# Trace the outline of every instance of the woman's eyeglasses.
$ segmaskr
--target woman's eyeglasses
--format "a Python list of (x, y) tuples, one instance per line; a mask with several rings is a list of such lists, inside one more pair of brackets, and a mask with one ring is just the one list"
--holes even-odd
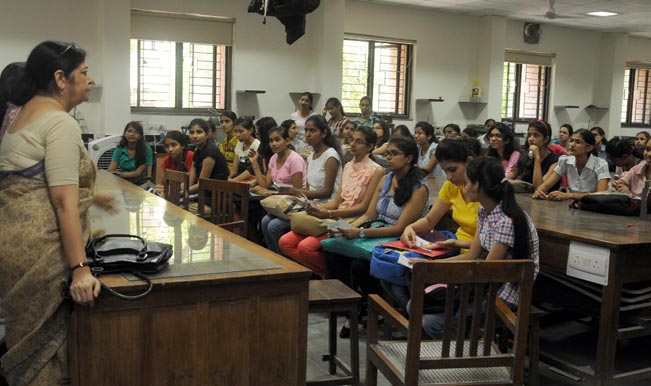
[(583, 141), (579, 139), (569, 139), (568, 142), (569, 144), (582, 145), (586, 145), (586, 142)]
[(389, 150), (383, 154), (385, 158), (394, 157), (405, 154), (401, 152), (396, 150)]
[(368, 145), (368, 143), (360, 139), (354, 139), (352, 142), (357, 145)]

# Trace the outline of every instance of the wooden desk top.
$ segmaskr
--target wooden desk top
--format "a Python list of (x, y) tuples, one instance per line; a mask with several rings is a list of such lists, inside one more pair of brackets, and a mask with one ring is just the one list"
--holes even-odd
[[(207, 221), (170, 203), (165, 200), (105, 171), (98, 171), (97, 190), (114, 194), (119, 203), (120, 213), (116, 215), (110, 215), (96, 208), (91, 208), (92, 227), (94, 231), (103, 230), (107, 233), (126, 233), (139, 235), (147, 240), (167, 243), (173, 246), (174, 256), (170, 259), (171, 271), (189, 272), (187, 276), (170, 277), (153, 280), (154, 284), (163, 284), (167, 287), (174, 286), (189, 286), (231, 282), (259, 281), (271, 278), (277, 279), (281, 278), (308, 277), (311, 273), (308, 269)], [(142, 288), (142, 281), (131, 281), (122, 275), (108, 275), (101, 278), (103, 282), (117, 289)]]
[[(568, 208), (572, 200), (557, 201), (533, 200), (530, 194), (516, 194), (518, 203), (531, 217), (537, 229), (539, 236), (550, 237), (578, 241), (613, 249), (625, 247), (651, 247), (651, 221), (644, 221), (634, 216), (622, 216), (608, 215)], [(428, 178), (428, 185), (430, 189), (430, 200), (431, 204), (438, 196), (438, 192), (445, 180), (441, 178)]]

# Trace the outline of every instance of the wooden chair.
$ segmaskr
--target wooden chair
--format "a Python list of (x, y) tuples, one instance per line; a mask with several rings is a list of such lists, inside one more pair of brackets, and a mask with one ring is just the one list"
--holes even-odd
[[(529, 313), (533, 280), (534, 263), (530, 260), (488, 261), (441, 261), (415, 262), (412, 273), (411, 302), (408, 321), (376, 294), (369, 297), (366, 386), (377, 385), (377, 370), (379, 369), (392, 385), (444, 384), (449, 385), (495, 384), (504, 385), (522, 385)], [(518, 283), (518, 311), (515, 317), (515, 334), (512, 353), (501, 353), (494, 342), (495, 332), (495, 317), (503, 314), (496, 311), (497, 292), (501, 285), (507, 282)], [(443, 339), (434, 341), (421, 341), (424, 289), (432, 283), (447, 283)], [(378, 341), (378, 313), (384, 316), (385, 323), (392, 323), (407, 337), (407, 341)], [(452, 333), (456, 325), (457, 333)], [(468, 326), (469, 334), (465, 333)]]
[[(220, 226), (228, 229), (232, 231), (236, 227), (240, 229), (240, 235), (246, 238), (248, 233), (249, 188), (248, 184), (243, 183), (201, 178), (199, 181), (198, 215)], [(241, 201), (239, 219), (237, 219), (237, 214), (235, 208), (236, 196)]]
[(166, 200), (178, 206), (182, 206), (186, 210), (188, 210), (189, 201), (188, 197), (189, 179), (189, 174), (185, 172), (176, 171), (168, 169), (164, 171), (164, 196)]

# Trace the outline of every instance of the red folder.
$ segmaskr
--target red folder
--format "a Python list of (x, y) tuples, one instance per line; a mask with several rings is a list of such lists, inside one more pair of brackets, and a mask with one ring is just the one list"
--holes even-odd
[(396, 241), (386, 242), (380, 243), (380, 245), (396, 249), (415, 252), (432, 258), (439, 258), (453, 256), (459, 253), (457, 248), (432, 249), (432, 250), (416, 247), (408, 247), (399, 240)]

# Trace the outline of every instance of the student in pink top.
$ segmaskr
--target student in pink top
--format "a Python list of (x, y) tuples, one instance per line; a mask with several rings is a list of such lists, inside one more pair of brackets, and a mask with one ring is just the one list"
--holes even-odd
[(511, 128), (502, 123), (495, 123), (489, 132), (488, 135), (490, 142), (490, 148), (487, 155), (499, 159), (500, 160), (505, 171), (505, 177), (511, 179), (516, 179), (517, 170), (516, 166), (521, 154), (517, 149), (517, 145), (513, 131)]
[(274, 127), (269, 132), (269, 143), (273, 154), (270, 159), (266, 174), (263, 174), (259, 166), (258, 161), (259, 154), (253, 148), (249, 152), (249, 157), (258, 185), (250, 189), (254, 192), (265, 196), (278, 193), (274, 190), (269, 190), (269, 187), (273, 184), (289, 186), (299, 189), (303, 188), (306, 184), (306, 164), (302, 157), (297, 153), (289, 148), (290, 141), (286, 130), (281, 127)]
[(644, 188), (645, 180), (651, 180), (651, 169), (649, 166), (651, 163), (651, 139), (646, 142), (644, 150), (644, 159), (639, 163), (623, 174), (619, 180), (614, 180), (612, 184), (618, 192), (635, 194), (637, 196), (641, 196)]
[[(376, 139), (376, 135), (372, 128), (360, 125), (354, 132), (350, 146), (350, 150), (354, 158), (344, 166), (342, 182), (335, 198), (320, 206), (310, 206), (307, 210), (309, 214), (322, 219), (333, 219), (358, 216), (366, 212), (373, 195), (365, 192), (374, 192), (384, 173), (383, 168), (370, 158)], [(327, 233), (318, 237), (301, 235), (291, 231), (280, 238), (279, 246), (283, 253), (311, 270), (320, 277), (324, 279), (326, 272), (326, 264), (325, 257), (322, 251), (320, 241), (328, 237)]]

